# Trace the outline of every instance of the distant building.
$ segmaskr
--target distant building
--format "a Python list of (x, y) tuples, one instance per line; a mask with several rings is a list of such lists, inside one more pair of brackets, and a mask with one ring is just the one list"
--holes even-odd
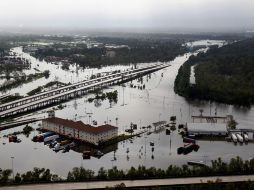
[(97, 145), (101, 142), (106, 141), (117, 136), (118, 134), (118, 128), (107, 124), (96, 127), (94, 127), (88, 124), (85, 124), (81, 121), (74, 121), (55, 117), (53, 111), (49, 112), (49, 117), (46, 119), (42, 120), (42, 128), (49, 131), (53, 131), (61, 135), (63, 135), (79, 140), (87, 142), (92, 144)]

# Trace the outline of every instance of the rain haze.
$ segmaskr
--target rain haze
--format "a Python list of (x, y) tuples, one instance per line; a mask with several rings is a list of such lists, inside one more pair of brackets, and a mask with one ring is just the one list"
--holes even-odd
[(183, 32), (196, 31), (200, 32), (233, 31), (242, 31), (253, 30), (254, 10), (253, 12), (254, 1), (250, 0), (159, 0), (21, 0), (1, 0), (0, 3), (1, 10), (0, 15), (0, 26), (3, 30), (7, 28), (17, 28), (21, 29), (32, 28), (46, 28), (50, 29), (65, 28), (70, 30), (79, 29), (83, 30), (100, 29), (114, 30), (133, 31), (152, 31), (159, 32), (164, 31), (169, 32), (173, 31), (178, 32)]

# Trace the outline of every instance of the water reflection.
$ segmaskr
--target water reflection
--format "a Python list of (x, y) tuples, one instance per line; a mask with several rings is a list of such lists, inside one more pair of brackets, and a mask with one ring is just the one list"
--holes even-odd
[(115, 144), (103, 147), (99, 147), (91, 146), (92, 145), (81, 143), (83, 144), (79, 144), (73, 148), (71, 149), (74, 151), (78, 153), (79, 153), (83, 154), (84, 152), (89, 151), (92, 157), (98, 158), (99, 159), (107, 154), (111, 152), (115, 152), (118, 148), (118, 144)]

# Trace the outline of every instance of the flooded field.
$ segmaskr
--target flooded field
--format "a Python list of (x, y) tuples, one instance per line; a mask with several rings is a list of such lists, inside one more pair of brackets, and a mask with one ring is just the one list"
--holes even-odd
[[(0, 168), (11, 168), (11, 157), (14, 157), (14, 172), (22, 172), (30, 170), (34, 167), (45, 167), (62, 176), (66, 176), (68, 171), (75, 167), (81, 166), (96, 171), (101, 167), (108, 168), (115, 166), (119, 168), (126, 169), (132, 166), (144, 165), (148, 167), (152, 166), (163, 168), (167, 167), (171, 164), (185, 164), (190, 160), (204, 160), (208, 162), (221, 156), (223, 160), (228, 160), (233, 157), (241, 156), (244, 160), (254, 156), (252, 150), (254, 147), (253, 143), (238, 145), (224, 141), (197, 141), (200, 148), (197, 152), (192, 152), (187, 155), (177, 155), (177, 148), (183, 145), (182, 139), (177, 130), (166, 136), (165, 129), (149, 135), (144, 134), (138, 137), (118, 143), (117, 145), (109, 147), (105, 150), (106, 154), (99, 159), (93, 157), (89, 160), (82, 160), (82, 152), (86, 147), (79, 147), (67, 153), (60, 152), (56, 153), (42, 143), (36, 143), (31, 141), (32, 137), (37, 134), (37, 131), (32, 132), (29, 136), (19, 135), (22, 143), (9, 143), (7, 138), (4, 138), (3, 135), (22, 130), (24, 126), (22, 126), (0, 132), (0, 151), (1, 157), (0, 164)], [(67, 106), (64, 109), (56, 111), (56, 116), (67, 119), (80, 120), (85, 123), (89, 123), (93, 120), (98, 121), (98, 125), (102, 125), (105, 121), (119, 127), (119, 133), (123, 133), (129, 127), (131, 122), (137, 124), (139, 128), (162, 120), (169, 121), (170, 116), (176, 116), (177, 120), (177, 124), (184, 124), (190, 121), (191, 115), (195, 115), (199, 114), (199, 109), (204, 109), (204, 115), (214, 115), (217, 109), (217, 115), (223, 115), (232, 114), (238, 123), (238, 128), (249, 128), (254, 129), (252, 125), (254, 122), (254, 108), (249, 109), (237, 108), (229, 105), (197, 101), (189, 102), (183, 98), (174, 93), (174, 81), (179, 68), (193, 53), (188, 53), (183, 55), (179, 56), (169, 63), (172, 66), (143, 77), (142, 85), (145, 85), (145, 89), (131, 88), (130, 82), (120, 86), (112, 86), (103, 90), (104, 92), (118, 90), (118, 101), (115, 103), (111, 103), (107, 100), (89, 103), (87, 98), (95, 96), (91, 94), (75, 99), (63, 104)], [(48, 79), (40, 79), (10, 91), (12, 93), (18, 92), (24, 94), (38, 86), (56, 79), (62, 82), (77, 82), (85, 79), (96, 73), (130, 68), (133, 65), (125, 66), (120, 66), (104, 67), (100, 69), (85, 69), (81, 70), (76, 66), (70, 67), (70, 71), (65, 71), (61, 69), (61, 64), (57, 65), (37, 60), (29, 55), (22, 52), (21, 48), (16, 48), (14, 51), (31, 60), (33, 69), (25, 71), (26, 73), (35, 72), (34, 68), (43, 71), (47, 69), (52, 73)], [(51, 108), (32, 113), (24, 118), (35, 117), (47, 117), (46, 111)], [(141, 81), (137, 80), (131, 82), (137, 86), (141, 85)], [(198, 45), (216, 44), (204, 42), (197, 42)], [(30, 125), (34, 128), (38, 128), (39, 122)], [(154, 150), (153, 152), (149, 142), (154, 142)], [(224, 42), (216, 42), (220, 44)]]

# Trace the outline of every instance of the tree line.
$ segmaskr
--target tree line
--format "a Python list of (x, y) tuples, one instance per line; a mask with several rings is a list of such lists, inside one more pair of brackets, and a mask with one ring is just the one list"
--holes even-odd
[[(62, 48), (62, 44), (55, 44), (51, 47), (47, 47), (39, 49), (35, 52), (34, 56), (40, 59), (48, 58), (46, 57), (51, 56), (59, 57), (64, 59), (67, 58), (71, 62), (76, 63), (83, 67), (97, 67), (109, 65), (124, 64), (138, 63), (147, 62), (154, 62), (159, 61), (164, 62), (173, 60), (177, 56), (186, 52), (186, 48), (179, 43), (172, 40), (159, 40), (130, 39), (107, 37), (102, 38), (95, 38), (103, 45), (98, 47), (87, 48), (85, 45), (79, 44), (75, 47), (68, 47)], [(113, 43), (115, 45), (126, 45), (119, 48), (109, 48), (105, 45), (109, 43)]]
[(236, 175), (243, 175), (254, 174), (254, 159), (243, 161), (240, 157), (236, 157), (231, 159), (228, 163), (223, 161), (220, 157), (216, 160), (213, 160), (211, 166), (204, 167), (183, 165), (181, 166), (170, 165), (165, 169), (157, 168), (153, 167), (147, 168), (144, 166), (140, 166), (137, 168), (132, 167), (127, 170), (118, 169), (115, 165), (113, 168), (109, 169), (100, 168), (97, 174), (92, 170), (81, 167), (77, 167), (73, 168), (73, 170), (69, 172), (66, 179), (62, 179), (58, 176), (51, 173), (49, 169), (40, 168), (36, 168), (35, 167), (33, 171), (29, 171), (23, 174), (17, 173), (14, 178), (15, 179), (11, 178), (12, 170), (3, 170), (0, 174), (0, 185), (15, 184), (40, 183), (49, 182), (56, 182), (60, 181), (75, 182), (89, 181), (100, 180), (117, 180), (128, 179), (132, 180), (137, 179), (150, 179), (190, 177), (211, 176)]
[[(175, 92), (187, 98), (196, 99), (211, 100), (219, 102), (244, 106), (249, 106), (254, 103), (254, 38), (251, 38), (223, 46), (222, 48), (213, 47), (206, 53), (200, 53), (196, 56), (191, 56), (188, 61), (183, 64), (180, 68), (177, 75), (174, 88)], [(190, 77), (191, 67), (195, 65), (195, 84), (190, 84)]]

